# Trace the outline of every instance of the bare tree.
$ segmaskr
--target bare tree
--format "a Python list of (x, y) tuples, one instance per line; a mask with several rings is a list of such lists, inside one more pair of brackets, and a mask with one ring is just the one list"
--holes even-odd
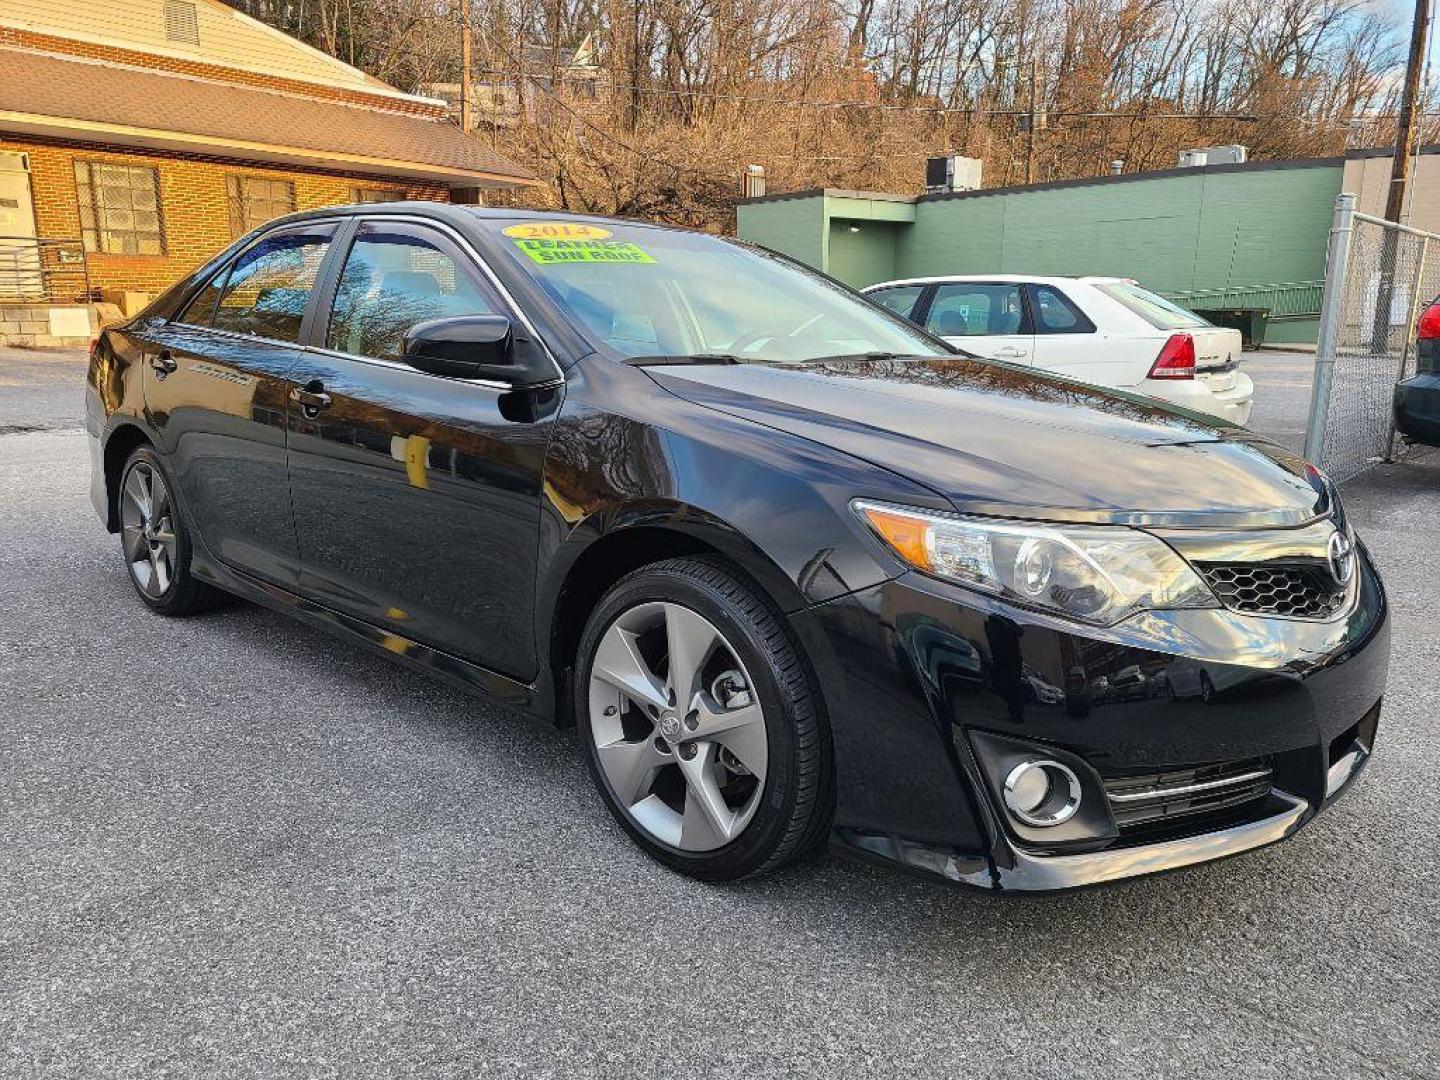
[[(750, 162), (763, 164), (776, 191), (822, 185), (913, 191), (921, 184), (925, 156), (956, 151), (982, 158), (991, 184), (1022, 179), (1032, 77), (1041, 120), (1035, 133), (1037, 180), (1095, 175), (1119, 158), (1132, 170), (1172, 165), (1180, 148), (1217, 142), (1245, 142), (1256, 158), (1335, 154), (1360, 139), (1384, 142), (1393, 132), (1391, 85), (1400, 54), (1394, 25), (1360, 0), (1101, 0), (495, 0), (476, 9), (475, 79), (512, 87), (522, 101), (517, 116), (494, 117), (476, 133), (540, 171), (551, 187), (515, 197), (563, 208), (643, 216), (715, 230), (732, 226), (739, 171)], [(458, 33), (454, 0), (232, 0), (235, 6), (406, 90), (458, 77)], [(588, 36), (598, 69), (576, 78), (574, 51)]]

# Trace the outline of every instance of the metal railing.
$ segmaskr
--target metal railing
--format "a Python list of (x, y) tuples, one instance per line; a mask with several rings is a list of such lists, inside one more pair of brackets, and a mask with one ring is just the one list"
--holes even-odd
[(1313, 318), (1319, 315), (1324, 279), (1293, 282), (1273, 283), (1165, 293), (1167, 298), (1187, 308), (1224, 309), (1228, 308), (1265, 310), (1269, 319)]
[(83, 303), (91, 298), (91, 290), (86, 253), (81, 239), (39, 239), (32, 237), (0, 236), (0, 301), (47, 303)]
[(1330, 237), (1305, 453), (1338, 481), (1348, 480), (1380, 462), (1393, 460), (1399, 451), (1393, 420), (1394, 384), (1414, 371), (1415, 322), (1426, 304), (1440, 293), (1440, 236), (1356, 212), (1354, 194), (1338, 195)]

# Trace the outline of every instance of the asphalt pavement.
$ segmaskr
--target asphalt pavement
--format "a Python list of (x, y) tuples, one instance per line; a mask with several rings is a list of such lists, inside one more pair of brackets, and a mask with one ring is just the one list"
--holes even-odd
[(80, 358), (42, 360), (35, 394), (15, 391), (14, 353), (0, 350), (0, 442), (0, 1077), (531, 1076), (1148, 1076), (1440, 1076), (1440, 778), (1435, 680), (1440, 667), (1440, 455), (1375, 470), (1345, 490), (1352, 516), (1375, 552), (1394, 603), (1394, 659), (1375, 761), (1355, 790), (1291, 842), (1216, 864), (1073, 894), (1004, 899), (821, 855), (763, 880), (728, 887), (694, 883), (651, 862), (628, 841), (594, 795), (574, 736), (457, 692), (266, 610), (243, 604), (187, 621), (153, 617), (131, 593), (117, 551), (91, 511), (79, 406)]

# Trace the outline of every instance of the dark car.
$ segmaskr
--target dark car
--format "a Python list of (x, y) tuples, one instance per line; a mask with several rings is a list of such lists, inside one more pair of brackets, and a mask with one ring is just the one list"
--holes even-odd
[[(96, 510), (120, 542), (138, 596), (162, 615), (199, 613), (230, 593), (274, 607), (528, 712), (575, 726), (601, 798), (634, 841), (664, 863), (704, 879), (730, 879), (777, 867), (822, 844), (985, 887), (1048, 890), (1225, 857), (1288, 836), (1334, 798), (1366, 763), (1376, 730), (1389, 653), (1385, 593), (1329, 482), (1305, 462), (1245, 431), (1150, 401), (963, 355), (825, 277), (762, 250), (710, 236), (619, 221), (411, 203), (322, 210), (281, 219), (237, 243), (126, 325), (105, 332), (93, 353), (88, 401)], [(1226, 692), (1212, 701), (1122, 702), (1094, 689), (1202, 660)]]
[(1417, 321), (1416, 332), (1416, 373), (1396, 384), (1394, 394), (1394, 415), (1396, 431), (1413, 441), (1440, 446), (1440, 297), (1430, 303)]

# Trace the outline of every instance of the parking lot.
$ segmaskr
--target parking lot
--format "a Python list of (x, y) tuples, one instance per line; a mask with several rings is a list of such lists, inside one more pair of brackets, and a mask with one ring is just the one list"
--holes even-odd
[[(1293, 841), (1217, 864), (1074, 894), (1004, 899), (821, 855), (776, 876), (734, 886), (703, 885), (660, 868), (625, 838), (594, 794), (574, 737), (442, 686), (271, 612), (246, 605), (180, 622), (147, 614), (87, 499), (88, 463), (80, 426), (83, 358), (0, 350), (0, 998), (0, 1076), (725, 1076), (1440, 1075), (1440, 815), (1436, 693), (1440, 646), (1440, 453), (1418, 452), (1347, 486), (1347, 506), (1384, 573), (1394, 611), (1394, 655), (1376, 759), (1354, 791)], [(1268, 353), (1248, 358), (1257, 386), (1255, 426), (1298, 448), (1303, 436), (1310, 356)]]

